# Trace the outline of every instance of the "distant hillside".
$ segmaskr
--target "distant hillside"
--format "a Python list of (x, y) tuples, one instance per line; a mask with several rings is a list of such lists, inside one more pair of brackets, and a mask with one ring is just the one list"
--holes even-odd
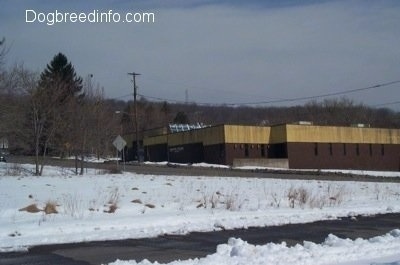
[[(143, 100), (139, 101), (138, 110), (139, 122), (141, 129), (148, 129), (163, 126), (174, 121), (177, 117), (177, 113), (185, 114), (188, 123), (196, 123), (198, 122), (211, 125), (222, 124), (240, 124), (263, 125), (270, 125), (284, 123), (290, 123), (298, 121), (309, 121), (321, 125), (337, 125), (348, 126), (354, 124), (365, 124), (375, 127), (400, 128), (400, 113), (384, 108), (373, 108), (360, 104), (356, 104), (352, 101), (345, 98), (340, 99), (326, 100), (322, 102), (309, 102), (302, 106), (284, 107), (272, 107), (222, 106), (207, 106), (192, 104), (177, 104), (162, 102), (154, 102)], [(122, 109), (127, 113), (133, 113), (133, 102), (114, 101), (110, 100), (107, 102), (115, 109)], [(129, 131), (133, 131), (132, 115), (126, 115), (122, 120), (125, 128)]]

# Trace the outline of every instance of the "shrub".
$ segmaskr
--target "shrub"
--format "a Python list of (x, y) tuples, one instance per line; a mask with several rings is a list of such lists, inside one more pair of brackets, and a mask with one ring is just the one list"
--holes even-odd
[(57, 203), (53, 201), (47, 201), (44, 209), (43, 210), (45, 214), (57, 214), (58, 212), (56, 208), (57, 207)]
[(232, 211), (236, 211), (240, 209), (242, 205), (242, 203), (239, 203), (238, 200), (238, 196), (231, 193), (229, 196), (225, 196), (225, 208), (228, 210)]
[(96, 170), (96, 174), (102, 175), (109, 174), (121, 174), (122, 172), (122, 170), (115, 164), (107, 164), (103, 166), (101, 167), (103, 168)]
[(110, 206), (109, 204), (109, 208), (108, 210), (104, 210), (104, 212), (109, 213), (114, 213), (118, 208), (119, 207), (115, 204), (111, 204)]
[(5, 174), (9, 176), (21, 176), (24, 170), (22, 166), (20, 164), (14, 163), (10, 165), (12, 166), (7, 167)]
[(294, 208), (296, 203), (303, 208), (305, 204), (306, 205), (310, 198), (310, 192), (303, 187), (298, 188), (294, 188), (292, 185), (287, 193), (287, 197), (289, 202), (289, 207)]
[(120, 199), (120, 193), (118, 187), (115, 187), (110, 193), (109, 195), (108, 204), (118, 204)]
[(297, 199), (298, 194), (297, 189), (296, 189), (292, 186), (291, 186), (287, 194), (287, 196), (289, 203), (289, 207), (294, 208), (296, 199)]
[(71, 216), (71, 217), (78, 218), (83, 218), (85, 208), (83, 204), (83, 200), (76, 194), (73, 195), (69, 194), (64, 194), (62, 197), (62, 204), (64, 209), (64, 213)]
[(120, 193), (118, 187), (116, 187), (110, 192), (109, 197), (107, 201), (109, 206), (108, 210), (104, 210), (104, 212), (109, 213), (113, 213), (118, 209), (118, 205), (120, 198)]

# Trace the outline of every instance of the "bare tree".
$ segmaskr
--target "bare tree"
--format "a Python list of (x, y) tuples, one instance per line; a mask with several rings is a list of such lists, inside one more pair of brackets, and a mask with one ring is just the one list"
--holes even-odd
[(0, 124), (0, 134), (8, 138), (10, 144), (10, 148), (14, 151), (30, 149), (28, 141), (30, 137), (29, 130), (27, 130), (26, 118), (27, 108), (29, 100), (28, 93), (27, 91), (36, 85), (37, 75), (30, 71), (25, 69), (23, 65), (19, 64), (4, 72), (4, 77), (0, 82), (0, 118), (2, 122)]
[(66, 139), (70, 150), (75, 157), (75, 164), (76, 174), (78, 174), (78, 166), (80, 170), (79, 174), (83, 175), (85, 157), (90, 154), (99, 157), (107, 153), (108, 143), (112, 141), (112, 137), (115, 137), (116, 133), (117, 125), (113, 118), (113, 112), (106, 107), (104, 99), (103, 90), (98, 84), (96, 88), (91, 84), (91, 80), (87, 79), (84, 85), (85, 97), (82, 101), (70, 101), (70, 103), (67, 107), (71, 116), (69, 119), (68, 134)]
[(0, 71), (3, 66), (5, 61), (5, 57), (8, 51), (8, 49), (5, 44), (5, 39), (4, 36), (0, 42)]
[(36, 166), (35, 171), (35, 175), (42, 175), (48, 149), (53, 142), (58, 128), (61, 127), (63, 120), (62, 112), (60, 107), (57, 107), (59, 103), (59, 98), (62, 92), (62, 89), (53, 89), (49, 90), (49, 87), (45, 87), (37, 85), (30, 90), (30, 118), (31, 122), (35, 154), (35, 162)]

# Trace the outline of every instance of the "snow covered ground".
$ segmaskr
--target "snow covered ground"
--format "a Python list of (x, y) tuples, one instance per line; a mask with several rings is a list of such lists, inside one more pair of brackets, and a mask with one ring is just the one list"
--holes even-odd
[[(218, 177), (162, 176), (142, 175), (130, 173), (118, 174), (110, 174), (103, 170), (90, 169), (84, 176), (75, 176), (70, 168), (46, 167), (44, 176), (38, 177), (32, 176), (33, 166), (0, 163), (0, 252), (22, 250), (34, 245), (101, 240), (153, 237), (162, 234), (183, 234), (193, 231), (205, 231), (256, 226), (278, 225), (290, 223), (303, 223), (349, 216), (394, 212), (400, 212), (400, 183), (337, 182), (333, 181), (229, 178)], [(337, 255), (352, 246), (358, 254), (361, 249), (376, 256), (362, 256), (370, 260), (392, 255), (390, 262), (398, 260), (388, 249), (392, 246), (399, 246), (400, 232), (396, 230), (390, 234), (377, 239), (352, 241), (337, 239), (331, 235), (323, 245), (307, 244), (289, 248), (283, 245), (252, 246), (240, 240), (230, 240), (228, 244), (219, 246), (215, 254), (203, 259), (188, 261), (175, 264), (289, 264), (287, 263), (274, 263), (272, 259), (283, 260), (279, 253), (287, 252), (289, 256), (301, 255), (293, 264), (322, 264), (306, 258), (317, 257), (316, 260), (326, 260), (318, 258), (320, 252), (331, 251)], [(33, 204), (40, 210), (53, 205), (59, 213), (47, 214), (43, 211), (32, 213), (23, 210), (29, 205), (32, 210)], [(380, 247), (381, 251), (367, 251), (371, 243), (371, 249)], [(346, 261), (327, 259), (335, 264)], [(255, 258), (254, 262), (244, 262), (251, 258)], [(268, 261), (267, 257), (271, 256), (272, 262)], [(117, 264), (137, 264), (133, 262)]]

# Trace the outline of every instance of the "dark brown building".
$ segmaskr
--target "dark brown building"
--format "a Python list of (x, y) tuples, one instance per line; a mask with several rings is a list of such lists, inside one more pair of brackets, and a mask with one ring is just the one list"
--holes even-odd
[(180, 132), (148, 137), (144, 137), (145, 156), (148, 161), (165, 161), (181, 163), (193, 163), (204, 162), (214, 164), (235, 165), (253, 165), (299, 169), (351, 169), (400, 171), (400, 129), (392, 129), (303, 125), (295, 124), (286, 124), (269, 127), (257, 126), (222, 125)]

